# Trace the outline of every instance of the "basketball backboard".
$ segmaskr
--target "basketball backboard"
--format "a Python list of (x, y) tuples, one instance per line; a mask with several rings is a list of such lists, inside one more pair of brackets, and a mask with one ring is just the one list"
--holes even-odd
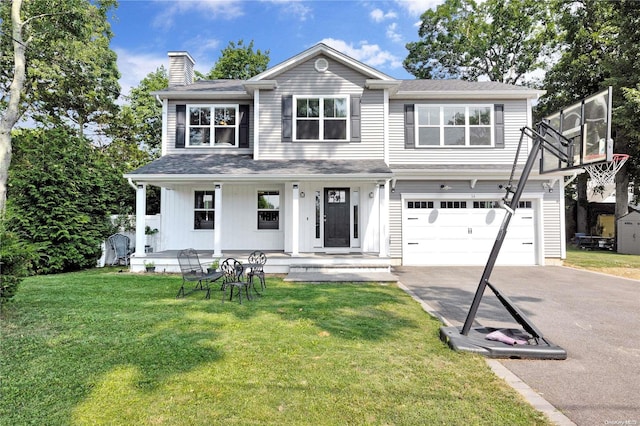
[(580, 168), (585, 165), (597, 163), (610, 162), (613, 157), (613, 141), (611, 137), (612, 87), (590, 96), (544, 118), (540, 125), (539, 132), (544, 138), (541, 151), (540, 173), (547, 173), (555, 171)]

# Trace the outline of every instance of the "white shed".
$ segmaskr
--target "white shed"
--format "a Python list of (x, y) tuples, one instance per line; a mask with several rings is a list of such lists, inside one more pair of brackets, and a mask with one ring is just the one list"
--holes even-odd
[(617, 231), (618, 237), (617, 248), (617, 252), (623, 254), (640, 254), (640, 213), (635, 211), (627, 214), (628, 215), (623, 216), (617, 220)]

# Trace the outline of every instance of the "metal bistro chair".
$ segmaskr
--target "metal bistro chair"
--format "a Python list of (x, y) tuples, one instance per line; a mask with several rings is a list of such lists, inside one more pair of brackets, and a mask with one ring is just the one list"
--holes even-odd
[(210, 283), (215, 281), (223, 276), (223, 272), (205, 272), (201, 264), (196, 250), (191, 248), (180, 251), (177, 256), (182, 275), (183, 281), (176, 298), (185, 297), (185, 283), (190, 282), (196, 282), (195, 287), (190, 291), (186, 293), (188, 294), (194, 291), (201, 290), (206, 291), (205, 299), (210, 299)]
[(253, 279), (253, 278), (257, 276), (260, 281), (261, 291), (264, 291), (266, 288), (265, 276), (264, 269), (267, 259), (266, 255), (260, 251), (254, 251), (248, 256), (247, 277), (248, 281), (252, 284), (257, 293)]
[(234, 294), (235, 293), (234, 289), (237, 289), (237, 294), (240, 305), (242, 303), (242, 290), (245, 289), (246, 295), (249, 301), (251, 298), (249, 292), (249, 281), (243, 281), (244, 267), (240, 262), (232, 258), (228, 258), (222, 263), (221, 268), (224, 275), (222, 287), (223, 292), (222, 299), (223, 303), (227, 293), (227, 289), (230, 289), (230, 293), (229, 300), (233, 300)]
[(128, 236), (121, 234), (117, 233), (108, 237), (108, 241), (114, 253), (114, 258), (110, 266), (116, 265), (115, 264), (128, 266), (131, 253), (130, 244), (130, 239)]

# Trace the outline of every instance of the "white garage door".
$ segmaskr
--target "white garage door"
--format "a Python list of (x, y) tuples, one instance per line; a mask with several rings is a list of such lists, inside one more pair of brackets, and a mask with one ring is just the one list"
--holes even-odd
[[(404, 199), (402, 214), (403, 265), (484, 265), (487, 261), (506, 211), (498, 207), (494, 201), (461, 200), (451, 201), (409, 200)], [(534, 210), (530, 201), (521, 201), (520, 206), (511, 220), (496, 265), (536, 265), (535, 248)]]

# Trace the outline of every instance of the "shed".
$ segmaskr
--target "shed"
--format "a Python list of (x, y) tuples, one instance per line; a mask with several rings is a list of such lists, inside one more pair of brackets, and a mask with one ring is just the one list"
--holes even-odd
[(617, 231), (618, 235), (617, 252), (623, 254), (640, 254), (640, 213), (633, 211), (622, 217), (617, 220)]

